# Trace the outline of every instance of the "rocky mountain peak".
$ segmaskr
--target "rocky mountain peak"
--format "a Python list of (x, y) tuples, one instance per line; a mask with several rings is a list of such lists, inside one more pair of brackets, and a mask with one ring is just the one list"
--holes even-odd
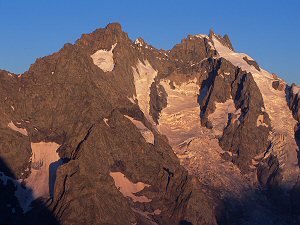
[(122, 27), (120, 23), (116, 22), (115, 23), (111, 23), (106, 26), (106, 29), (111, 30), (114, 32), (122, 32)]
[(144, 39), (140, 37), (138, 38), (134, 41), (135, 44), (141, 47), (144, 46), (148, 45), (147, 44), (144, 40)]
[(105, 28), (100, 28), (89, 34), (83, 34), (80, 39), (77, 40), (76, 43), (80, 48), (90, 48), (94, 50), (99, 49), (103, 49), (110, 50), (112, 45), (116, 43), (118, 43), (121, 45), (130, 45), (131, 41), (128, 36), (128, 34), (123, 31), (121, 25), (118, 23), (110, 23), (112, 24), (108, 24)]
[(209, 31), (209, 37), (212, 38), (215, 34), (214, 30), (211, 28)]
[(223, 36), (214, 33), (213, 29), (210, 29), (209, 35), (210, 39), (213, 39), (213, 37), (217, 38), (221, 43), (229, 48), (234, 51), (234, 49), (230, 39), (228, 35), (226, 34), (222, 37)]
[(168, 51), (156, 49), (141, 38), (132, 41), (117, 22), (83, 36), (73, 45), (68, 43), (57, 53), (38, 59), (27, 72), (18, 77), (4, 70), (0, 70), (0, 98), (2, 102), (0, 109), (1, 116), (0, 121), (0, 223), (17, 225), (21, 221), (27, 224), (116, 224), (120, 225), (227, 224), (256, 224), (259, 217), (259, 224), (299, 224), (299, 161), (299, 87), (289, 85), (281, 79), (260, 68), (257, 62), (246, 54), (235, 52), (228, 36), (217, 35), (211, 30), (209, 35), (189, 35)]

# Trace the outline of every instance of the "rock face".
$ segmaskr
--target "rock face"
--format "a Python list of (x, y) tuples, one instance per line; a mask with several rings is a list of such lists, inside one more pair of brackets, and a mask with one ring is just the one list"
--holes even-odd
[(291, 87), (287, 87), (287, 91), (286, 89), (287, 94), (288, 104), (293, 113), (294, 118), (298, 121), (300, 120), (300, 109), (299, 111), (300, 105), (300, 100), (299, 98), (300, 88), (294, 84), (292, 84)]
[(272, 86), (275, 90), (284, 91), (286, 86), (286, 84), (280, 80), (275, 80), (277, 81), (273, 81)]
[(251, 59), (247, 59), (249, 58), (246, 56), (242, 58), (249, 64), (249, 65), (254, 66), (255, 69), (259, 71), (260, 71), (260, 68), (257, 62)]
[[(171, 224), (273, 224), (277, 221), (281, 224), (298, 224), (299, 205), (295, 199), (299, 196), (298, 131), (297, 127), (298, 113), (298, 93), (296, 87), (285, 88), (285, 82), (261, 69), (255, 61), (245, 54), (235, 52), (228, 36), (222, 37), (211, 31), (209, 35), (190, 35), (168, 51), (156, 49), (140, 38), (133, 42), (118, 24), (109, 24), (106, 28), (97, 30), (90, 34), (85, 34), (73, 45), (67, 44), (58, 52), (37, 60), (28, 71), (19, 76), (0, 70), (0, 96), (2, 100), (0, 124), (0, 223), (13, 224)], [(282, 211), (282, 206), (290, 210)]]

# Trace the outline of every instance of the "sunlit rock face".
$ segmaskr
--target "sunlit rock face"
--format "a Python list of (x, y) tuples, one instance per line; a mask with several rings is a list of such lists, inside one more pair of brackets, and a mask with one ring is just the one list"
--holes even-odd
[(246, 54), (235, 52), (228, 36), (222, 37), (211, 31), (209, 35), (200, 34), (188, 36), (170, 50), (159, 50), (139, 38), (133, 42), (118, 24), (109, 24), (106, 28), (98, 29), (90, 34), (85, 34), (72, 45), (67, 43), (59, 52), (37, 60), (28, 71), (19, 76), (0, 70), (0, 99), (2, 99), (0, 125), (0, 223), (17, 225), (21, 221), (25, 224), (171, 224), (299, 224), (299, 167), (298, 156), (300, 139), (299, 124), (299, 88), (266, 71), (252, 58)]

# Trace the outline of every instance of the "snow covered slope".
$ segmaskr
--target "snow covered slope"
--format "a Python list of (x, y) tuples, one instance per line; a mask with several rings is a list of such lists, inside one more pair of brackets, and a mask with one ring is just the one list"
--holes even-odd
[[(222, 159), (221, 154), (225, 153), (219, 145), (217, 137), (220, 133), (219, 128), (224, 126), (224, 119), (227, 120), (227, 111), (235, 110), (234, 105), (232, 107), (232, 100), (224, 104), (219, 104), (218, 110), (212, 116), (216, 125), (215, 134), (205, 127), (201, 126), (200, 119), (200, 108), (197, 99), (199, 92), (199, 87), (197, 83), (197, 79), (193, 79), (179, 85), (173, 85), (176, 87), (171, 89), (169, 84), (171, 80), (161, 80), (160, 84), (164, 87), (168, 95), (168, 106), (162, 110), (158, 127), (159, 132), (167, 136), (170, 144), (184, 166), (188, 169), (190, 173), (198, 177), (205, 186), (219, 196), (239, 196), (249, 189), (250, 183), (241, 174), (237, 166), (230, 162)], [(221, 117), (226, 113), (226, 117)]]
[(281, 142), (280, 148), (271, 148), (272, 152), (278, 157), (282, 171), (283, 181), (290, 189), (295, 183), (299, 175), (299, 169), (297, 155), (298, 147), (296, 143), (294, 135), (295, 131), (294, 130), (297, 123), (292, 114), (287, 104), (286, 97), (286, 93), (284, 91), (275, 90), (272, 86), (272, 82), (277, 80), (272, 74), (262, 69), (259, 71), (254, 66), (250, 65), (243, 59), (245, 56), (249, 59), (253, 59), (251, 57), (243, 53), (237, 53), (220, 43), (220, 42), (215, 35), (213, 38), (214, 45), (219, 55), (229, 61), (234, 65), (252, 74), (255, 81), (261, 92), (265, 106), (265, 110), (268, 114), (271, 120), (271, 124), (273, 129), (269, 137), (273, 144), (276, 137), (281, 135), (284, 137)]

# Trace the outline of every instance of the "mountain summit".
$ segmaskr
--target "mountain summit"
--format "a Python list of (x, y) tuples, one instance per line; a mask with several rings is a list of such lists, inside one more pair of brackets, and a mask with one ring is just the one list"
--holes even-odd
[(228, 36), (220, 36), (211, 31), (209, 35), (200, 34), (188, 36), (170, 50), (159, 50), (139, 38), (132, 42), (119, 24), (115, 23), (84, 35), (73, 44), (67, 44), (56, 53), (36, 60), (25, 73), (18, 76), (0, 69), (0, 99), (2, 99), (0, 125), (0, 224), (109, 224), (127, 225), (178, 224), (182, 225), (227, 224), (299, 224), (300, 209), (299, 152), (300, 135), (299, 128), (299, 87), (287, 84), (283, 79), (262, 69), (254, 59), (243, 53), (236, 53)]

